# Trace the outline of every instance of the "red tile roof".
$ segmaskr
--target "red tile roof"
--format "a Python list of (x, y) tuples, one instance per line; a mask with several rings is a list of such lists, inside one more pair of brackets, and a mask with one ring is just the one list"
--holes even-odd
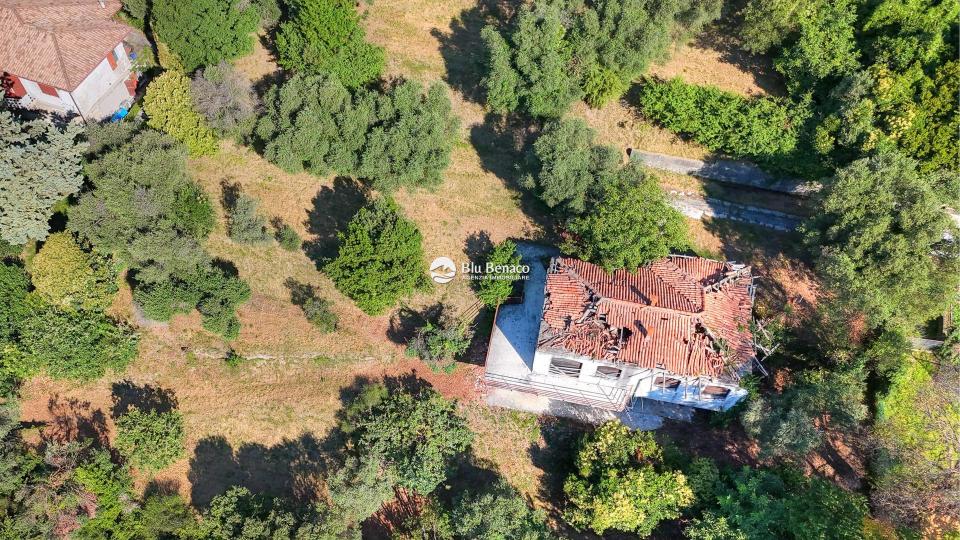
[(122, 5), (119, 0), (104, 0), (102, 8), (99, 0), (0, 0), (0, 72), (8, 72), (14, 75), (69, 91), (74, 90), (122, 39), (132, 32), (131, 28), (112, 19)]
[(632, 364), (647, 368), (663, 368), (678, 375), (720, 377), (734, 375), (754, 357), (753, 342), (749, 326), (752, 309), (750, 267), (696, 257), (670, 256), (639, 268), (634, 273), (619, 269), (611, 274), (591, 263), (571, 258), (555, 258), (547, 275), (545, 302), (539, 348), (557, 348), (605, 361)]

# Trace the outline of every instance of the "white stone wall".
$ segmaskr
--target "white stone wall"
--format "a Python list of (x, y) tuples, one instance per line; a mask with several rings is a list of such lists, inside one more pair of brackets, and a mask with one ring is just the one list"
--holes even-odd
[(75, 111), (69, 93), (63, 90), (57, 89), (58, 96), (52, 96), (44, 93), (36, 82), (23, 78), (19, 78), (27, 94), (31, 99), (31, 106), (58, 112), (62, 112)]
[[(118, 58), (116, 68), (112, 70), (109, 63), (105, 57), (97, 66), (80, 84), (71, 94), (82, 114), (89, 119), (98, 119), (116, 111), (124, 100), (130, 97), (128, 92), (118, 92), (112, 91), (116, 85), (123, 85), (129, 76), (131, 64), (122, 43), (118, 43), (114, 50)], [(97, 103), (104, 99), (109, 99), (110, 103)]]

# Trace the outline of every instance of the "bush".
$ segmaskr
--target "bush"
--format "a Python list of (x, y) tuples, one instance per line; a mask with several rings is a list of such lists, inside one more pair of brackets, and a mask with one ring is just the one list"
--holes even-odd
[(360, 454), (376, 460), (392, 471), (400, 486), (427, 495), (447, 478), (449, 471), (472, 442), (473, 435), (465, 421), (456, 411), (456, 404), (448, 401), (435, 391), (428, 388), (415, 391), (400, 388), (389, 391), (365, 392), (369, 399), (350, 407), (344, 420)]
[(563, 517), (577, 529), (587, 528), (599, 535), (611, 529), (634, 533), (646, 538), (661, 521), (679, 518), (681, 510), (693, 503), (693, 494), (682, 473), (674, 471), (659, 472), (654, 468), (661, 462), (661, 452), (649, 432), (632, 432), (618, 421), (610, 421), (603, 424), (593, 433), (582, 438), (576, 460), (576, 470), (568, 476), (564, 484), (564, 491), (570, 503)]
[(645, 174), (640, 166), (632, 164), (618, 170), (614, 179), (608, 180), (586, 213), (569, 221), (566, 229), (573, 235), (564, 247), (580, 258), (600, 265), (609, 271), (625, 268), (632, 272), (641, 265), (668, 256), (672, 250), (685, 248), (688, 244), (686, 236), (686, 224), (682, 215), (669, 204), (662, 190), (654, 178)]
[(31, 278), (37, 294), (47, 302), (62, 309), (104, 310), (108, 307), (118, 289), (115, 276), (105, 265), (105, 261), (96, 261), (94, 257), (82, 250), (71, 233), (61, 232), (49, 236), (43, 246), (30, 262)]
[(253, 51), (252, 34), (257, 28), (260, 18), (257, 8), (249, 2), (242, 3), (231, 0), (153, 0), (151, 8), (151, 27), (157, 39), (169, 47), (179, 58), (185, 71), (192, 72), (201, 66), (214, 65), (223, 60), (229, 60), (243, 56)]
[(477, 297), (488, 307), (495, 308), (504, 302), (512, 292), (515, 281), (521, 277), (519, 273), (510, 273), (505, 270), (498, 271), (495, 269), (521, 265), (521, 257), (517, 250), (516, 244), (510, 240), (505, 240), (495, 246), (485, 261), (487, 267), (494, 270), (493, 272), (485, 271), (483, 279), (477, 281)]
[(432, 369), (446, 371), (453, 367), (455, 360), (468, 350), (474, 332), (466, 325), (455, 320), (446, 320), (435, 324), (428, 321), (425, 326), (418, 329), (414, 337), (408, 342), (407, 349), (408, 354), (415, 356), (429, 365)]
[(401, 187), (433, 187), (440, 184), (456, 137), (458, 121), (453, 115), (445, 87), (438, 84), (431, 86), (425, 96), (419, 83), (407, 81), (392, 85), (383, 93), (365, 89), (349, 90), (333, 78), (295, 76), (269, 90), (265, 97), (265, 114), (258, 122), (255, 135), (263, 145), (265, 157), (286, 170), (294, 172), (306, 169), (315, 174), (325, 175), (331, 172), (367, 179), (375, 189), (390, 191)]
[(82, 183), (83, 151), (87, 145), (79, 140), (82, 129), (78, 123), (71, 123), (61, 127), (45, 119), (24, 121), (7, 111), (0, 111), (0, 181), (0, 238), (10, 244), (21, 246), (31, 239), (42, 240), (47, 237), (53, 205), (79, 190)]
[(152, 127), (168, 133), (177, 140), (185, 144), (192, 156), (197, 156), (215, 153), (217, 149), (217, 140), (201, 115), (194, 110), (190, 89), (190, 80), (182, 74), (174, 71), (167, 71), (160, 75), (149, 84), (144, 98), (143, 107), (148, 119), (147, 124)]
[(182, 415), (178, 412), (141, 411), (134, 407), (116, 420), (117, 432), (115, 446), (118, 452), (126, 458), (136, 468), (148, 471), (157, 471), (165, 468), (185, 454), (184, 439), (185, 434)]
[(109, 369), (120, 374), (137, 353), (137, 337), (127, 326), (119, 325), (98, 312), (85, 312), (63, 311), (50, 306), (36, 305), (20, 327), (19, 341), (24, 353), (46, 368), (50, 376), (57, 379), (68, 379), (87, 381), (102, 377)]
[(291, 15), (289, 20), (281, 23), (276, 38), (279, 64), (286, 69), (300, 73), (313, 75), (325, 73), (331, 74), (348, 87), (357, 87), (378, 78), (384, 69), (385, 57), (383, 49), (365, 41), (365, 35), (354, 3), (348, 0), (290, 0), (287, 5)]
[(236, 71), (230, 63), (221, 60), (221, 63), (198, 70), (191, 80), (190, 93), (194, 107), (206, 120), (209, 125), (221, 136), (236, 135), (251, 130), (257, 111), (258, 101), (251, 84), (244, 76)]
[(504, 481), (499, 479), (493, 486), (477, 487), (458, 496), (453, 506), (450, 520), (456, 538), (475, 540), (497, 540), (507, 538), (514, 538), (526, 540), (548, 540), (554, 538), (546, 522), (544, 511), (531, 509), (517, 490)]
[(24, 269), (17, 264), (0, 261), (0, 343), (13, 337), (30, 312), (27, 302), (27, 297), (30, 281)]
[(284, 223), (276, 228), (274, 236), (282, 249), (289, 251), (295, 251), (301, 248), (302, 240), (294, 228), (290, 225)]
[(323, 271), (330, 277), (341, 292), (355, 301), (359, 308), (371, 315), (379, 314), (403, 297), (426, 285), (426, 270), (423, 258), (422, 237), (415, 224), (402, 216), (396, 203), (387, 198), (378, 198), (359, 211), (351, 221), (346, 232), (338, 233), (340, 246), (337, 257), (323, 267)]
[[(638, 103), (643, 114), (670, 130), (691, 137), (711, 150), (737, 157), (751, 159), (773, 166), (797, 172), (814, 172), (819, 170), (819, 165), (799, 154), (803, 152), (802, 140), (809, 113), (805, 107), (775, 98), (747, 98), (709, 86), (690, 85), (677, 78), (665, 82), (647, 77), (639, 88)], [(792, 165), (787, 161), (801, 159), (801, 163)]]
[(332, 303), (331, 301), (323, 298), (312, 297), (305, 300), (301, 307), (307, 319), (316, 327), (324, 333), (336, 331), (339, 321), (338, 315), (330, 310)]
[(610, 147), (593, 145), (595, 134), (581, 119), (566, 119), (546, 123), (542, 132), (538, 137), (527, 156), (528, 174), (521, 180), (524, 187), (533, 190), (548, 207), (558, 209), (564, 215), (575, 215), (584, 212), (589, 197), (598, 185), (602, 185), (615, 171), (619, 163), (618, 152)]
[(269, 230), (266, 219), (261, 215), (257, 213), (258, 201), (243, 193), (239, 193), (228, 202), (227, 229), (228, 234), (232, 240), (243, 243), (256, 244), (266, 243), (272, 241), (272, 235)]

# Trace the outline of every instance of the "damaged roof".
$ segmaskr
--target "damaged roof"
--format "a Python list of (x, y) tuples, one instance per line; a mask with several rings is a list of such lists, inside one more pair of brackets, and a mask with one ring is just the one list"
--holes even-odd
[(598, 266), (578, 259), (558, 257), (553, 259), (547, 275), (544, 309), (538, 348), (558, 349), (608, 362), (631, 364), (646, 368), (661, 368), (682, 376), (706, 376), (714, 378), (735, 378), (754, 357), (753, 338), (750, 329), (752, 306), (752, 279), (750, 267), (702, 258), (675, 255), (650, 263), (633, 272), (618, 270), (611, 274)]

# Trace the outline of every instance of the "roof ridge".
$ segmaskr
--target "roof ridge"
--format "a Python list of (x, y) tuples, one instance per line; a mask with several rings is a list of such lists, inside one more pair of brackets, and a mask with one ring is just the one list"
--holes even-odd
[[(683, 291), (679, 288), (665, 280), (657, 271), (653, 269), (653, 262), (647, 265), (651, 269), (651, 273), (663, 284), (676, 292), (681, 297), (688, 301), (695, 310), (698, 306), (696, 301), (692, 299)], [(704, 300), (702, 297), (702, 289), (701, 292), (701, 296), (699, 299), (699, 311), (691, 311), (694, 313), (698, 313), (702, 311), (704, 307)], [(691, 277), (681, 270), (678, 266), (671, 262), (671, 263), (677, 271), (689, 277)], [(696, 281), (691, 282), (699, 289), (700, 287)], [(667, 262), (662, 260), (654, 262)]]
[(63, 55), (61, 50), (59, 44), (56, 33), (50, 32), (49, 34), (51, 38), (54, 49), (56, 53), (56, 57), (61, 70), (65, 81), (67, 81), (68, 85), (72, 86), (73, 82), (69, 76), (67, 68), (65, 63), (63, 60)]

